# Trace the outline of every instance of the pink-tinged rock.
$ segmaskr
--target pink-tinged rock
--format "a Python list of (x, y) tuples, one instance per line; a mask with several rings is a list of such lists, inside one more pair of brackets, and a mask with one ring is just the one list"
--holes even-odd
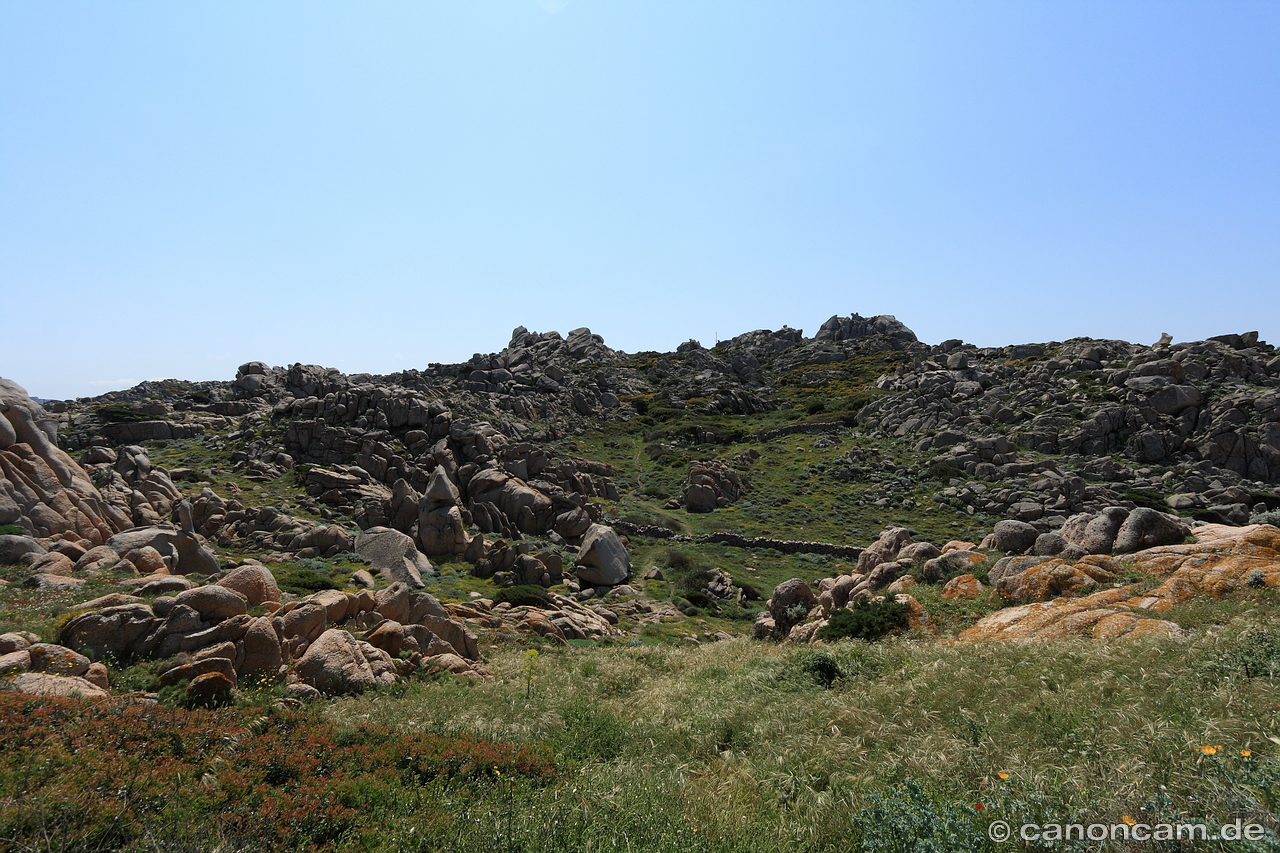
[(245, 597), (236, 591), (217, 585), (206, 585), (181, 592), (175, 598), (175, 605), (184, 605), (193, 609), (206, 621), (217, 622), (247, 613), (248, 602)]
[(231, 701), (235, 683), (233, 679), (220, 670), (199, 675), (192, 679), (186, 690), (188, 700), (197, 705), (207, 705), (224, 704)]
[(0, 634), (0, 654), (7, 654), (16, 651), (28, 649), (32, 643), (27, 637), (22, 634), (15, 632)]
[(276, 633), (272, 620), (268, 617), (260, 617), (254, 621), (236, 645), (236, 670), (240, 677), (255, 676), (261, 678), (275, 678), (283, 659), (280, 641)]
[(89, 699), (104, 699), (110, 696), (107, 691), (83, 678), (71, 676), (62, 676), (45, 673), (26, 672), (5, 681), (4, 686), (15, 691), (30, 695), (78, 697)]
[(140, 573), (165, 575), (171, 573), (169, 567), (158, 550), (149, 545), (133, 549), (122, 556), (133, 563)]
[(38, 574), (62, 575), (64, 576), (71, 575), (74, 570), (74, 561), (64, 554), (54, 551), (42, 555), (31, 564), (32, 571)]
[(330, 589), (317, 592), (309, 597), (308, 600), (325, 608), (327, 624), (340, 624), (358, 612), (358, 607), (353, 607), (354, 601), (354, 596), (349, 597), (344, 591)]
[(395, 668), (390, 656), (369, 644), (357, 640), (344, 630), (329, 629), (313, 642), (295, 666), (295, 672), (302, 681), (329, 695), (360, 692), (380, 684), (387, 684), (395, 681)]
[(32, 645), (28, 650), (31, 657), (31, 670), (39, 672), (44, 672), (57, 675), (82, 676), (89, 668), (91, 662), (87, 657), (61, 645), (38, 643)]
[(280, 604), (281, 594), (273, 574), (265, 566), (249, 563), (234, 570), (217, 582), (218, 586), (226, 587), (244, 596), (250, 606), (259, 606), (269, 603)]
[(87, 610), (119, 606), (127, 604), (134, 604), (145, 603), (143, 599), (139, 597), (120, 593), (109, 593), (98, 598), (76, 605), (76, 609)]
[(275, 617), (278, 634), (284, 638), (300, 638), (308, 643), (312, 641), (323, 632), (327, 623), (327, 613), (323, 606), (314, 602), (306, 601), (291, 609), (282, 616)]
[(234, 686), (236, 678), (236, 674), (232, 661), (226, 658), (205, 658), (172, 668), (159, 675), (160, 686), (168, 686), (184, 681), (193, 680), (202, 675), (210, 673), (220, 673)]
[(87, 681), (104, 690), (109, 689), (109, 674), (107, 666), (100, 662), (93, 662), (82, 677)]
[(20, 672), (25, 672), (31, 669), (31, 654), (27, 649), (0, 654), (0, 677)]

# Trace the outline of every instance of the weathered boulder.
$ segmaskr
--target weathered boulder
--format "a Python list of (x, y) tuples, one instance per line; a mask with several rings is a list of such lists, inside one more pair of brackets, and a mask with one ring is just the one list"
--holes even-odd
[(84, 613), (69, 620), (59, 632), (60, 643), (73, 649), (100, 657), (110, 656), (123, 660), (131, 655), (135, 643), (152, 632), (160, 622), (150, 607), (144, 604), (128, 604)]
[(105, 543), (122, 556), (139, 548), (151, 547), (168, 563), (172, 562), (172, 571), (178, 574), (197, 574), (206, 576), (217, 572), (220, 568), (217, 557), (198, 534), (166, 524), (132, 529), (115, 534)]
[(44, 672), (57, 675), (82, 676), (88, 671), (91, 662), (87, 657), (61, 645), (37, 643), (30, 646), (27, 650), (30, 656), (30, 669), (37, 672)]
[(882, 531), (877, 541), (862, 552), (858, 557), (857, 570), (861, 573), (869, 573), (878, 565), (896, 560), (900, 550), (912, 543), (911, 534), (906, 528), (894, 527)]
[(927, 561), (922, 568), (920, 574), (921, 580), (928, 583), (942, 583), (958, 572), (966, 573), (986, 562), (987, 558), (984, 554), (975, 551), (965, 550), (950, 550), (935, 558)]
[(0, 687), (31, 695), (77, 697), (92, 699), (102, 699), (109, 698), (109, 692), (81, 677), (56, 675), (46, 673), (26, 672), (5, 680)]
[(415, 593), (404, 584), (394, 584), (375, 593), (375, 610), (380, 616), (406, 625), (421, 624), (422, 619), (429, 616), (444, 619), (449, 619), (449, 613), (434, 596), (427, 593)]
[(1087, 558), (1075, 564), (1069, 564), (1055, 558), (1050, 558), (1013, 572), (1006, 572), (993, 582), (996, 590), (1006, 600), (1017, 603), (1046, 600), (1062, 596), (1073, 596), (1114, 579), (1114, 566), (1101, 560)]
[(436, 466), (419, 501), (417, 509), (417, 540), (423, 552), (430, 554), (463, 554), (470, 540), (462, 517), (458, 491), (449, 478), (443, 466)]
[(275, 677), (283, 661), (280, 639), (270, 618), (263, 616), (254, 620), (245, 633), (235, 644), (234, 668), (240, 679), (250, 676)]
[(390, 583), (403, 583), (415, 588), (423, 587), (422, 575), (435, 575), (435, 570), (427, 557), (419, 551), (411, 538), (399, 531), (383, 527), (373, 527), (356, 536), (355, 543), (356, 553), (369, 564), (379, 569), (383, 577)]
[(819, 604), (817, 597), (807, 583), (800, 579), (794, 578), (783, 582), (776, 587), (767, 604), (767, 610), (776, 627), (776, 631), (785, 635), (794, 626), (805, 620), (812, 609)]
[(1119, 554), (1127, 554), (1153, 547), (1181, 543), (1191, 531), (1190, 525), (1177, 517), (1145, 507), (1139, 507), (1130, 512), (1118, 531), (1113, 544), (1113, 552)]
[[(0, 654), (8, 654), (12, 652), (29, 649), (32, 644), (32, 639), (20, 633), (14, 632), (0, 634)], [(36, 635), (29, 635), (33, 637)]]
[(0, 565), (16, 565), (20, 563), (24, 555), (29, 554), (43, 555), (47, 551), (34, 539), (27, 536), (7, 534), (0, 536)]
[(945, 600), (972, 600), (978, 598), (987, 588), (978, 578), (971, 574), (963, 574), (951, 579), (944, 587), (941, 594)]
[(737, 471), (726, 464), (717, 460), (692, 462), (684, 484), (683, 502), (687, 511), (700, 513), (713, 511), (717, 508), (730, 505), (736, 501), (745, 489), (745, 484)]
[(1119, 507), (1109, 507), (1096, 515), (1083, 514), (1070, 517), (1060, 530), (1061, 535), (1068, 543), (1080, 546), (1088, 554), (1110, 554), (1117, 535), (1129, 513), (1126, 509)]
[(82, 467), (56, 445), (56, 421), (17, 384), (0, 378), (0, 525), (13, 524), (40, 538), (70, 531), (94, 545), (101, 544), (114, 533), (133, 525), (127, 513), (107, 502)]
[(382, 684), (389, 684), (395, 680), (395, 669), (390, 656), (366, 642), (359, 641), (345, 631), (330, 628), (313, 642), (295, 666), (295, 672), (301, 681), (328, 695), (355, 693)]
[(256, 563), (248, 563), (235, 569), (218, 581), (217, 585), (232, 590), (245, 598), (250, 606), (258, 606), (268, 604), (278, 605), (281, 601), (280, 590), (273, 574), (266, 567)]
[(614, 586), (625, 582), (631, 575), (631, 563), (625, 547), (616, 532), (610, 527), (594, 523), (585, 534), (576, 559), (575, 573), (583, 582), (597, 586)]
[(247, 613), (248, 603), (245, 597), (232, 589), (216, 585), (206, 585), (180, 592), (175, 598), (175, 604), (189, 607), (197, 612), (205, 622), (216, 622)]
[(1039, 534), (1035, 527), (1026, 522), (1014, 520), (1004, 520), (996, 523), (991, 534), (984, 539), (980, 546), (985, 549), (999, 550), (1006, 553), (1017, 554), (1025, 553), (1033, 547)]

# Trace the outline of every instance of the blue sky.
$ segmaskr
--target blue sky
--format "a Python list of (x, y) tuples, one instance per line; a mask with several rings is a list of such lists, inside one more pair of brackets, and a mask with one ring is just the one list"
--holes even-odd
[(349, 371), (389, 372), (501, 349), (517, 324), (539, 331), (589, 326), (614, 347), (635, 352), (787, 325), (813, 333), (829, 315), (893, 313), (928, 343), (955, 337), (986, 346), (1084, 336), (1152, 342), (1167, 330), (1179, 341), (1253, 329), (1280, 345), (1280, 4), (1272, 2), (926, 3), (503, 0), (355, 3), (11, 3), (0, 4), (0, 288), (8, 317), (0, 343), (0, 374), (47, 398), (92, 395), (150, 378), (229, 379), (242, 361), (319, 363)]

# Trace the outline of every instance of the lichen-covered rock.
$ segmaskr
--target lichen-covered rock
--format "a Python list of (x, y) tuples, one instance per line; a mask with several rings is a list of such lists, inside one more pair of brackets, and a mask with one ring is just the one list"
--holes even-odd
[(951, 579), (944, 587), (941, 594), (945, 600), (972, 600), (978, 598), (988, 589), (978, 578), (971, 574), (963, 574)]

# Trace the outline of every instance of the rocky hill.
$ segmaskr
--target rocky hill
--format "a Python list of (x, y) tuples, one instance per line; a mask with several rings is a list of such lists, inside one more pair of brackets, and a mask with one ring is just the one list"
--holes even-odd
[[(1271, 524), (1280, 518), (1280, 356), (1255, 333), (1146, 345), (1090, 338), (982, 349), (954, 340), (927, 346), (895, 317), (828, 319), (812, 338), (792, 328), (748, 332), (709, 348), (690, 340), (671, 353), (615, 351), (588, 329), (539, 333), (518, 327), (500, 352), (379, 377), (310, 365), (244, 364), (228, 382), (151, 382), (96, 398), (37, 403), (11, 381), (0, 382), (0, 564), (10, 565), (8, 599), (49, 594), (72, 613), (56, 630), (67, 666), (44, 665), (38, 635), (4, 634), (0, 665), (30, 690), (61, 689), (49, 676), (83, 677), (98, 661), (165, 660), (166, 677), (204, 696), (225, 696), (245, 676), (281, 678), (297, 696), (358, 690), (434, 667), (484, 679), (484, 645), (530, 635), (558, 642), (590, 638), (671, 636), (701, 642), (736, 633), (812, 641), (838, 610), (897, 595), (918, 630), (945, 630), (921, 589), (936, 586), (938, 601), (979, 601), (990, 616), (967, 631), (973, 637), (1178, 632), (1176, 621), (1132, 618), (1246, 583), (1280, 584)], [(1057, 599), (1081, 600), (1047, 621), (1016, 608)], [(105, 667), (93, 674), (100, 689), (110, 683)]]

